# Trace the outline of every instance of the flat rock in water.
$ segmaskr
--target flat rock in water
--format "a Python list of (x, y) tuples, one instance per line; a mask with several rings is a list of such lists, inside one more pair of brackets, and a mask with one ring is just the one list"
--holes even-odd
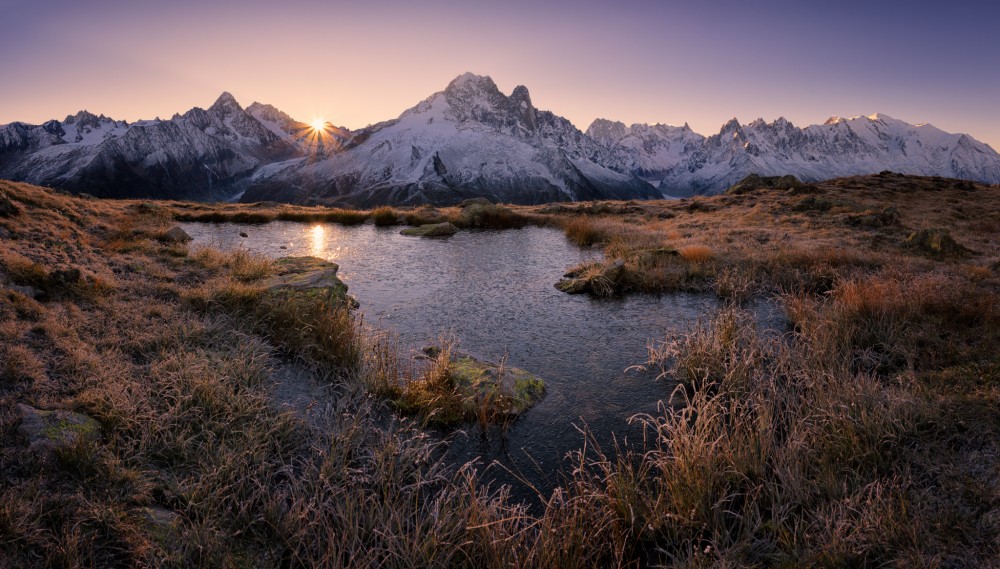
[(71, 446), (81, 440), (96, 440), (100, 438), (100, 424), (92, 418), (86, 415), (64, 410), (40, 410), (25, 404), (17, 404), (17, 411), (20, 416), (20, 424), (17, 431), (28, 440), (30, 448), (38, 452), (45, 453)]
[(299, 257), (285, 257), (277, 259), (273, 264), (278, 275), (264, 282), (264, 286), (271, 292), (285, 292), (294, 291), (328, 295), (333, 299), (347, 299), (347, 285), (342, 282), (337, 275), (339, 268), (337, 264), (317, 257), (307, 256)]
[(441, 237), (454, 235), (459, 230), (456, 226), (448, 221), (443, 223), (429, 224), (411, 228), (403, 229), (400, 233), (407, 236), (434, 237)]

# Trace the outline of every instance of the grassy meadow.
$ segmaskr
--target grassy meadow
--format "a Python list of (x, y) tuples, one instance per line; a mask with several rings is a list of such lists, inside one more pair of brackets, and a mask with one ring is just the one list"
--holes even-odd
[[(568, 203), (540, 206), (388, 207), (359, 211), (274, 204), (215, 204), (95, 200), (0, 180), (0, 567), (1000, 567), (1000, 188), (954, 180), (885, 174), (669, 201)], [(265, 285), (277, 272), (273, 262), (242, 251), (223, 252), (172, 239), (169, 230), (179, 221), (266, 223), (273, 220), (402, 226), (449, 222), (464, 230), (505, 230), (533, 224), (561, 228), (569, 240), (604, 251), (604, 259), (569, 271), (582, 291), (596, 296), (706, 290), (725, 300), (723, 307), (680, 335), (652, 340), (645, 365), (678, 386), (656, 414), (626, 418), (643, 428), (641, 445), (604, 449), (584, 435), (560, 486), (532, 509), (480, 481), (475, 465), (446, 464), (441, 444), (421, 427), (445, 415), (472, 424), (501, 420), (503, 400), (463, 401), (440, 353), (422, 373), (403, 362), (391, 335), (371, 332), (344, 300), (308, 294), (276, 294)], [(270, 389), (277, 369), (289, 365), (331, 389), (331, 407), (314, 420), (276, 404)], [(98, 426), (39, 445), (26, 439), (23, 406), (82, 414)], [(757, 330), (746, 303), (771, 298), (783, 308), (789, 327), (778, 335)]]

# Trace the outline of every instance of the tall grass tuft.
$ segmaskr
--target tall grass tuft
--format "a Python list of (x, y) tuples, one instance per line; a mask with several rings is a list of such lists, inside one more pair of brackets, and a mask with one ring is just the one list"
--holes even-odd
[(399, 214), (394, 208), (387, 206), (382, 206), (372, 210), (371, 217), (373, 219), (376, 226), (392, 226), (400, 224)]
[(523, 227), (529, 224), (531, 220), (526, 216), (515, 211), (508, 207), (495, 204), (475, 204), (464, 207), (454, 222), (458, 227), (489, 229), (506, 229)]
[(607, 240), (608, 236), (595, 223), (591, 218), (583, 216), (578, 216), (573, 218), (565, 225), (564, 230), (568, 238), (575, 243), (581, 246), (590, 246)]

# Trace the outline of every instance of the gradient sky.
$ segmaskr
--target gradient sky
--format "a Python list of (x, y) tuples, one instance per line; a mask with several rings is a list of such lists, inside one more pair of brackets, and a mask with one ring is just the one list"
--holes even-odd
[(832, 115), (851, 116), (881, 112), (912, 123), (930, 122), (947, 131), (966, 132), (1000, 150), (1000, 3), (983, 1), (910, 2), (707, 1), (703, 2), (637, 1), (412, 0), (326, 1), (118, 1), (0, 0), (0, 124), (18, 120), (37, 123), (84, 109), (128, 120), (168, 116), (195, 106), (208, 107), (222, 91), (229, 90), (245, 106), (255, 100), (272, 104), (303, 121), (319, 118), (353, 128), (395, 117), (466, 71), (491, 76), (507, 94), (519, 83), (528, 86), (535, 105), (566, 117), (583, 130), (597, 116), (630, 122), (689, 123), (698, 133), (713, 134), (732, 116), (743, 122), (784, 116), (799, 126), (822, 122)]

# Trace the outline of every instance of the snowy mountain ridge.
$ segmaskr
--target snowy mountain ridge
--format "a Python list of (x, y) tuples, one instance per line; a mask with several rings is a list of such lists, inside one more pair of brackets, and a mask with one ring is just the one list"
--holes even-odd
[(768, 123), (760, 118), (745, 125), (733, 118), (707, 138), (685, 125), (631, 124), (597, 118), (583, 133), (563, 117), (535, 107), (526, 86), (516, 86), (509, 95), (502, 93), (490, 77), (466, 73), (395, 118), (353, 131), (327, 123), (315, 126), (296, 120), (271, 105), (255, 102), (244, 109), (230, 93), (223, 93), (207, 110), (197, 107), (169, 119), (127, 122), (84, 111), (36, 126), (18, 122), (0, 126), (0, 177), (108, 197), (269, 200), (365, 206), (383, 204), (454, 203), (473, 196), (518, 203), (595, 199), (641, 199), (721, 192), (750, 173), (770, 176), (791, 174), (807, 181), (890, 170), (903, 173), (960, 178), (1000, 184), (1000, 153), (965, 134), (949, 134), (929, 124), (910, 124), (882, 114), (831, 119), (801, 129), (782, 117)]
[(15, 122), (0, 128), (0, 177), (105, 197), (139, 197), (185, 199), (223, 199), (232, 195), (239, 183), (263, 165), (296, 155), (296, 148), (273, 133), (245, 111), (229, 93), (223, 93), (209, 109), (195, 108), (166, 120), (137, 121), (131, 124), (82, 111), (61, 121), (50, 121), (38, 126)]
[(665, 193), (678, 195), (719, 193), (751, 172), (767, 176), (791, 174), (809, 182), (843, 176), (867, 174), (888, 170), (909, 174), (938, 176), (966, 179), (987, 183), (1000, 183), (1000, 153), (967, 135), (947, 133), (929, 124), (913, 125), (880, 113), (847, 119), (833, 116), (823, 124), (799, 128), (782, 117), (770, 123), (759, 119), (742, 126), (735, 118), (726, 123), (717, 134), (705, 138), (701, 146), (682, 161), (667, 170), (659, 186)]

